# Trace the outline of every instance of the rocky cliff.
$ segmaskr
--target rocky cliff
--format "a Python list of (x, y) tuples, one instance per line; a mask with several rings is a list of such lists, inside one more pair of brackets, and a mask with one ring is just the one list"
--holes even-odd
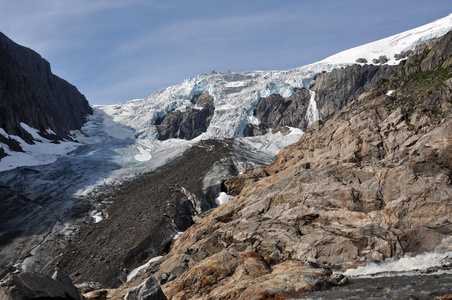
[(330, 72), (324, 72), (316, 75), (315, 84), (310, 91), (304, 88), (296, 89), (292, 95), (286, 99), (280, 95), (276, 94), (260, 99), (253, 113), (256, 118), (260, 121), (259, 125), (248, 124), (243, 131), (243, 136), (253, 136), (265, 134), (270, 130), (277, 131), (287, 126), (306, 130), (309, 125), (308, 110), (312, 91), (315, 91), (314, 95), (320, 119), (324, 120), (331, 117), (359, 95), (369, 90), (372, 85), (380, 79), (388, 75), (394, 70), (395, 66), (359, 65), (354, 65), (343, 69), (337, 69)]
[(172, 138), (177, 138), (190, 140), (198, 136), (207, 130), (215, 110), (213, 98), (207, 91), (205, 93), (195, 96), (190, 101), (198, 107), (194, 108), (189, 108), (183, 112), (178, 110), (173, 110), (167, 113), (163, 118), (157, 119), (155, 123), (159, 135), (158, 140), (166, 140)]
[[(84, 96), (72, 85), (51, 73), (50, 64), (38, 54), (32, 50), (16, 44), (0, 32), (0, 128), (4, 129), (7, 134), (19, 136), (28, 143), (32, 143), (33, 137), (19, 124), (22, 122), (40, 131), (43, 137), (53, 140), (67, 138), (70, 130), (79, 129), (84, 123), (87, 114), (92, 114), (92, 110)], [(10, 146), (11, 150), (20, 150), (18, 144), (0, 135), (1, 141)]]
[[(452, 251), (452, 163), (452, 33), (448, 33), (429, 51), (412, 56), (391, 70), (367, 66), (361, 68), (367, 72), (384, 72), (385, 76), (378, 76), (373, 82), (361, 84), (353, 68), (348, 68), (320, 76), (313, 89), (320, 92), (328, 76), (334, 83), (341, 73), (346, 74), (344, 84), (351, 87), (367, 86), (364, 94), (350, 87), (348, 95), (337, 95), (337, 107), (343, 106), (342, 110), (333, 116), (310, 127), (300, 141), (280, 152), (274, 163), (264, 169), (249, 171), (227, 181), (224, 186), (237, 196), (225, 204), (194, 220), (195, 224), (173, 243), (168, 254), (148, 268), (133, 280), (111, 294), (114, 299), (151, 275), (159, 280), (168, 299), (240, 299), (252, 294), (257, 299), (283, 299), (302, 296), (310, 291), (344, 283), (344, 279), (331, 277), (330, 268), (344, 269), (368, 262), (377, 261), (430, 251)], [(324, 106), (324, 116), (330, 116), (328, 106)], [(341, 102), (344, 97), (349, 97), (350, 103)], [(346, 82), (347, 75), (352, 82)]]

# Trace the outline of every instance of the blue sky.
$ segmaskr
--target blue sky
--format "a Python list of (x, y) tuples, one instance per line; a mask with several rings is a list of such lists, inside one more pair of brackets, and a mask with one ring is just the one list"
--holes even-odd
[(0, 31), (16, 42), (35, 50), (51, 63), (53, 73), (75, 85), (87, 98), (91, 104), (113, 104), (146, 97), (162, 88), (179, 83), (186, 78), (211, 71), (282, 70), (301, 66), (318, 61), (338, 52), (420, 26), (446, 16), (452, 12), (452, 2), (448, 0), (390, 0), (369, 1), (363, 0), (270, 1), (266, 0), (182, 0), (178, 1), (128, 0), (0, 0)]

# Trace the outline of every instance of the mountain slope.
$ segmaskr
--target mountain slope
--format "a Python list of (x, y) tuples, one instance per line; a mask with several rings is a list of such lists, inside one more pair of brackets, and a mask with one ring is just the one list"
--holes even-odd
[[(431, 50), (409, 58), (394, 69), (390, 75), (373, 83), (368, 92), (362, 93), (334, 116), (309, 128), (301, 140), (280, 152), (275, 162), (256, 178), (257, 172), (247, 172), (226, 182), (225, 186), (237, 186), (236, 182), (245, 182), (238, 196), (201, 218), (173, 243), (168, 255), (154, 263), (133, 282), (114, 292), (119, 295), (148, 276), (152, 276), (160, 280), (164, 292), (169, 299), (230, 299), (253, 293), (258, 299), (299, 297), (310, 291), (336, 283), (325, 279), (324, 267), (344, 269), (374, 261), (379, 261), (432, 251), (451, 253), (452, 219), (452, 137), (452, 32), (448, 32)], [(293, 277), (293, 273), (308, 272), (304, 261), (308, 261), (318, 269), (315, 282)], [(261, 263), (248, 260), (250, 256), (258, 258)], [(285, 269), (285, 277), (278, 273), (279, 268)], [(248, 282), (243, 285), (234, 280)], [(348, 72), (347, 68), (336, 72)]]

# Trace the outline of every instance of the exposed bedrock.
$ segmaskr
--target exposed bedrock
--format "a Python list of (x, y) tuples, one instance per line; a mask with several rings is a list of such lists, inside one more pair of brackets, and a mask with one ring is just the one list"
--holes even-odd
[[(383, 65), (379, 66), (371, 65), (355, 65), (318, 74), (314, 86), (310, 89), (315, 92), (315, 98), (319, 112), (320, 119), (323, 120), (330, 118), (354, 99), (364, 92), (368, 91), (375, 82), (388, 75), (395, 69), (395, 67)], [(308, 121), (306, 117), (308, 107), (311, 95), (308, 89), (301, 88), (295, 90), (294, 94), (285, 99), (281, 95), (277, 94), (262, 98), (258, 103), (254, 112), (254, 116), (260, 121), (259, 125), (248, 124), (243, 131), (243, 136), (253, 136), (267, 133), (271, 129), (279, 129), (286, 126), (299, 128), (305, 131), (308, 125)]]
[(393, 71), (395, 67), (384, 65), (380, 66), (370, 65), (354, 65), (341, 69), (337, 69), (330, 72), (321, 73), (316, 76), (315, 84), (311, 89), (316, 92), (317, 107), (322, 120), (329, 118), (344, 107), (351, 101), (355, 99), (364, 92), (368, 91), (372, 85), (380, 79), (387, 76)]
[(183, 112), (177, 110), (173, 110), (167, 113), (163, 118), (159, 119), (155, 122), (159, 135), (158, 140), (166, 140), (172, 138), (177, 138), (190, 140), (200, 135), (204, 132), (206, 132), (212, 118), (215, 110), (213, 97), (207, 92), (196, 96), (190, 101), (197, 106), (188, 109)]
[[(254, 114), (266, 128), (279, 127), (287, 126), (301, 128), (305, 129), (307, 126), (307, 121), (305, 120), (305, 116), (310, 97), (309, 91), (305, 89), (296, 89), (293, 95), (285, 99), (278, 94), (273, 95), (260, 99), (260, 100), (254, 112)], [(251, 135), (250, 133), (245, 135)]]

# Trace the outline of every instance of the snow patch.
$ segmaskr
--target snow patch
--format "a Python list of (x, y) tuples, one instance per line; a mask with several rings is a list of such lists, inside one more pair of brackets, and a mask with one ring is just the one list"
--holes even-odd
[(18, 136), (12, 135), (8, 135), (2, 128), (0, 133), (7, 138), (11, 138), (17, 141), (25, 152), (18, 152), (10, 150), (6, 144), (0, 143), (0, 147), (4, 149), (7, 156), (1, 159), (0, 164), (0, 172), (10, 170), (18, 167), (43, 165), (55, 162), (58, 158), (66, 155), (81, 145), (79, 143), (68, 141), (62, 141), (58, 144), (53, 143), (52, 141), (44, 138), (39, 135), (38, 130), (31, 127), (24, 123), (20, 123), (21, 127), (33, 136), (35, 144), (28, 144)]
[(138, 161), (149, 161), (152, 157), (152, 156), (148, 151), (143, 148), (139, 146), (137, 148), (140, 152), (140, 154), (135, 155), (134, 158)]
[(158, 256), (151, 259), (145, 264), (138, 267), (131, 271), (129, 275), (127, 277), (127, 282), (128, 282), (134, 278), (138, 273), (141, 270), (149, 267), (152, 262), (155, 262), (161, 259), (164, 256)]
[(184, 232), (177, 232), (175, 236), (174, 235), (173, 240), (175, 240), (179, 238), (183, 233)]
[(217, 205), (221, 205), (226, 203), (231, 199), (234, 197), (230, 195), (228, 195), (224, 192), (221, 192), (217, 198), (216, 197), (215, 201)]
[(56, 133), (52, 130), (49, 128), (47, 128), (46, 131), (47, 134), (51, 134), (56, 135)]
[(385, 64), (392, 65), (396, 65), (401, 61), (394, 58), (394, 54), (399, 54), (405, 51), (412, 50), (418, 45), (427, 40), (443, 36), (452, 29), (452, 13), (446, 17), (417, 28), (410, 30), (370, 43), (341, 52), (324, 59), (322, 62), (332, 65), (341, 64), (355, 64), (358, 58), (364, 59), (368, 62), (366, 63), (375, 64), (372, 60), (377, 59), (381, 56), (385, 56), (390, 60)]
[(22, 128), (26, 131), (32, 136), (34, 140), (39, 141), (42, 139), (43, 139), (43, 137), (39, 135), (38, 130), (33, 128), (26, 124), (21, 122), (20, 124)]
[(103, 212), (99, 212), (95, 211), (94, 212), (92, 216), (94, 220), (94, 223), (97, 223), (103, 220)]
[(393, 94), (394, 90), (389, 90), (386, 94), (387, 96), (391, 96)]

